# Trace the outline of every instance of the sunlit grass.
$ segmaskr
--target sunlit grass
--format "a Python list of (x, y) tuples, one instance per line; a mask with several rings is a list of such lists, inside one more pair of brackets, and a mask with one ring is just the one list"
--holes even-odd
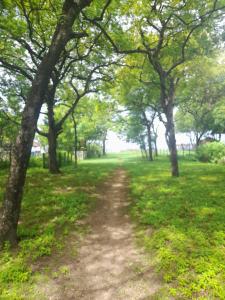
[[(53, 255), (63, 249), (71, 231), (79, 233), (80, 229), (76, 222), (85, 216), (88, 212), (95, 204), (95, 187), (117, 166), (118, 160), (114, 156), (100, 160), (88, 160), (80, 163), (76, 169), (73, 165), (62, 168), (62, 173), (58, 175), (50, 175), (47, 170), (37, 167), (28, 169), (27, 178), (22, 205), (22, 211), (19, 224), (18, 232), (20, 240), (19, 247), (16, 252), (11, 252), (7, 244), (4, 251), (0, 255), (0, 299), (32, 299), (33, 289), (33, 282), (36, 275), (31, 269), (31, 265), (41, 259), (41, 257)], [(2, 198), (6, 180), (6, 170), (0, 170), (0, 194)]]
[[(19, 234), (21, 239), (19, 253), (12, 255), (7, 248), (0, 259), (0, 290), (5, 299), (28, 299), (23, 297), (32, 287), (33, 274), (29, 267), (30, 262), (39, 260), (43, 256), (54, 255), (54, 251), (61, 251), (66, 239), (76, 221), (86, 215), (95, 202), (93, 194), (96, 186), (116, 167), (122, 167), (127, 169), (130, 180), (130, 190), (132, 198), (131, 214), (138, 225), (138, 233), (141, 241), (154, 260), (156, 269), (161, 274), (166, 286), (157, 299), (221, 299), (225, 299), (224, 289), (225, 273), (225, 167), (221, 165), (199, 163), (188, 157), (181, 158), (180, 163), (181, 176), (177, 178), (171, 178), (168, 157), (161, 157), (153, 162), (147, 162), (141, 158), (140, 153), (136, 152), (128, 153), (124, 152), (120, 154), (111, 154), (104, 158), (83, 161), (76, 170), (72, 165), (62, 169), (62, 175), (51, 175), (45, 170), (38, 168), (29, 169), (19, 228)], [(6, 177), (6, 171), (0, 170), (0, 193), (3, 193)]]
[[(168, 291), (161, 299), (166, 299), (165, 295), (169, 294), (177, 299), (225, 299), (224, 283), (225, 279), (225, 177), (225, 167), (220, 165), (206, 164), (185, 160), (181, 162), (181, 178), (170, 178), (168, 158), (163, 157), (152, 163), (147, 163), (138, 159), (138, 164), (124, 163), (130, 175), (131, 181), (130, 185), (133, 201), (131, 213), (140, 226), (139, 232), (146, 249), (155, 255), (156, 261), (156, 267), (160, 272), (168, 286)], [(149, 227), (153, 229), (149, 237), (148, 231)]]

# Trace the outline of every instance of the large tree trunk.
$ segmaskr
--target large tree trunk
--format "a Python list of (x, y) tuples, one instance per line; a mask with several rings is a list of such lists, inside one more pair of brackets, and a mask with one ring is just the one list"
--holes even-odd
[(167, 120), (166, 129), (166, 137), (167, 143), (170, 153), (171, 168), (172, 176), (176, 177), (180, 176), (179, 175), (178, 158), (177, 151), (175, 133), (174, 121), (173, 116), (173, 103), (171, 99), (168, 105), (167, 104), (166, 116)]
[(49, 127), (48, 138), (48, 162), (49, 172), (53, 174), (57, 174), (60, 173), (59, 167), (57, 159), (57, 134), (54, 129), (50, 128)]
[(12, 152), (12, 160), (10, 168), (10, 172), (3, 201), (2, 213), (0, 223), (0, 246), (6, 240), (13, 244), (17, 244), (17, 227), (20, 214), (22, 195), (25, 182), (26, 174), (31, 152), (34, 136), (36, 131), (37, 123), (44, 97), (49, 81), (52, 72), (60, 56), (72, 34), (72, 28), (74, 21), (78, 16), (82, 9), (90, 4), (92, 0), (80, 0), (79, 2), (71, 0), (65, 0), (60, 20), (57, 26), (48, 52), (43, 59), (39, 66), (26, 101), (26, 104), (22, 116), (21, 127)]
[(147, 132), (148, 148), (148, 159), (149, 161), (153, 161), (153, 157), (152, 144), (151, 131), (151, 127), (148, 123), (146, 126), (147, 128)]

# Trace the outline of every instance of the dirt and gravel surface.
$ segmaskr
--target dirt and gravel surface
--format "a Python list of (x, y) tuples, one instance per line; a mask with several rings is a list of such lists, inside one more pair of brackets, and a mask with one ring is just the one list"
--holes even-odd
[(90, 227), (90, 231), (82, 241), (78, 251), (78, 255), (71, 261), (67, 261), (67, 266), (69, 270), (68, 274), (54, 279), (50, 282), (46, 282), (44, 289), (45, 295), (49, 300), (65, 300), (70, 299), (81, 300), (141, 300), (154, 299), (154, 295), (160, 287), (160, 282), (149, 263), (149, 259), (137, 245), (136, 246), (134, 231), (128, 215), (128, 207), (129, 203), (128, 194), (128, 182), (126, 172), (122, 169), (117, 169), (97, 190), (98, 199), (96, 207), (94, 211), (85, 221)]

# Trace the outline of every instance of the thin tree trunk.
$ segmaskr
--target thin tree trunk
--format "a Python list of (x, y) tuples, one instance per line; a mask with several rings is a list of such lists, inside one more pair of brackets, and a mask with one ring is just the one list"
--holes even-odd
[(61, 173), (60, 172), (59, 167), (57, 159), (57, 139), (58, 135), (55, 122), (54, 115), (54, 97), (53, 99), (49, 99), (48, 104), (48, 124), (49, 128), (48, 133), (48, 162), (49, 172), (53, 174)]
[(38, 68), (29, 93), (26, 102), (22, 116), (21, 127), (12, 152), (12, 159), (10, 168), (10, 172), (3, 201), (3, 206), (0, 224), (0, 247), (6, 239), (12, 244), (16, 244), (18, 240), (17, 235), (17, 227), (20, 214), (22, 197), (31, 150), (36, 130), (39, 114), (52, 71), (59, 59), (61, 54), (71, 37), (73, 24), (82, 9), (90, 4), (92, 0), (81, 0), (78, 5), (77, 2), (70, 0), (65, 0), (63, 6), (61, 17), (59, 21), (52, 39), (51, 45), (47, 54), (46, 54)]
[(74, 127), (74, 149), (75, 163), (75, 167), (77, 167), (78, 163), (78, 155), (77, 157), (78, 143), (77, 128), (77, 123), (75, 119), (74, 115), (72, 112), (72, 116)]
[(151, 127), (148, 123), (146, 126), (147, 127), (147, 131), (148, 147), (148, 159), (149, 161), (153, 161), (153, 157), (152, 144), (151, 131)]
[(146, 148), (146, 147), (143, 149), (145, 154), (145, 158), (148, 159), (148, 154)]
[(11, 166), (12, 156), (12, 147), (13, 147), (12, 143), (10, 143), (9, 154), (9, 163)]
[(142, 135), (141, 142), (141, 148), (144, 154), (145, 154), (145, 158), (148, 159), (148, 154), (146, 149), (145, 140), (143, 136)]
[(166, 116), (167, 120), (166, 129), (166, 138), (168, 146), (170, 152), (171, 170), (172, 176), (176, 177), (180, 176), (179, 175), (178, 158), (177, 151), (175, 134), (175, 130), (173, 116), (173, 104), (171, 103), (172, 101), (167, 106)]
[(103, 156), (107, 155), (106, 154), (106, 139), (103, 139)]
[(157, 140), (158, 135), (157, 134), (157, 128), (156, 130), (153, 122), (152, 126), (154, 137), (154, 146), (155, 150), (154, 148), (155, 152), (155, 156), (158, 157), (158, 153)]
[(173, 111), (174, 103), (175, 89), (174, 78), (167, 78), (165, 72), (161, 73), (160, 72), (161, 92), (161, 102), (163, 110), (166, 116), (166, 122), (164, 122), (164, 123), (166, 127), (166, 139), (170, 155), (171, 169), (171, 174), (174, 178), (179, 176), (179, 170), (178, 159), (176, 142), (175, 131), (174, 120)]
[(198, 134), (197, 132), (196, 135), (196, 150), (199, 145), (200, 145), (202, 137), (203, 137), (204, 133), (203, 131), (202, 133)]
[(195, 138), (195, 144), (196, 150), (198, 148), (200, 141), (198, 133), (196, 133)]
[(154, 140), (155, 152), (155, 156), (158, 157), (158, 151), (157, 142), (157, 138), (156, 136)]
[(106, 132), (103, 137), (102, 146), (102, 151), (104, 157), (106, 154), (106, 142), (107, 132)]

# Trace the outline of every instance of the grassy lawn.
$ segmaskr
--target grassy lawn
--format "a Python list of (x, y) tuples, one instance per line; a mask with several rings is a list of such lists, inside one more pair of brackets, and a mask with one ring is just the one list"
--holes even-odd
[[(131, 213), (134, 220), (138, 225), (137, 230), (139, 240), (154, 259), (155, 268), (163, 277), (165, 284), (157, 299), (225, 299), (224, 285), (225, 275), (225, 166), (200, 163), (183, 158), (180, 160), (181, 178), (171, 178), (170, 174), (168, 158), (163, 156), (151, 163), (144, 161), (134, 153), (123, 153), (119, 155), (111, 155), (104, 159), (95, 159), (82, 162), (76, 170), (72, 166), (64, 168), (61, 175), (50, 175), (47, 171), (40, 168), (30, 168), (24, 197), (21, 220), (19, 226), (19, 233), (21, 240), (18, 250), (13, 252), (8, 249), (7, 245), (0, 258), (0, 299), (32, 299), (32, 294), (35, 299), (34, 289), (37, 272), (31, 267), (45, 258), (55, 257), (56, 253), (62, 252), (72, 232), (82, 232), (82, 228), (77, 221), (85, 216), (95, 204), (94, 192), (96, 187), (115, 167), (122, 166), (127, 169), (130, 179), (130, 191), (132, 196)], [(0, 173), (0, 195), (4, 189), (6, 173), (3, 169)], [(63, 266), (59, 272), (67, 272)]]
[[(35, 298), (34, 290), (35, 280), (37, 273), (31, 267), (39, 262), (45, 257), (55, 256), (59, 252), (63, 252), (66, 242), (69, 238), (71, 231), (79, 233), (82, 229), (80, 225), (76, 225), (76, 221), (84, 217), (95, 203), (94, 192), (96, 185), (100, 182), (117, 166), (118, 162), (117, 158), (110, 158), (88, 160), (80, 164), (76, 170), (73, 166), (64, 167), (61, 175), (50, 175), (47, 170), (39, 168), (30, 168), (28, 173), (22, 209), (22, 213), (19, 226), (19, 233), (20, 241), (18, 250), (12, 252), (6, 244), (5, 250), (0, 255), (0, 299), (11, 299), (9, 300), (30, 299)], [(6, 170), (0, 170), (0, 199), (2, 199), (6, 178)], [(61, 272), (66, 272), (62, 268)]]
[(139, 225), (138, 230), (140, 240), (149, 252), (154, 255), (156, 268), (163, 276), (166, 286), (159, 299), (170, 299), (170, 297), (177, 299), (225, 299), (225, 291), (224, 287), (225, 275), (225, 166), (200, 163), (181, 159), (181, 178), (170, 178), (168, 158), (162, 157), (152, 163), (148, 163), (137, 158), (132, 160), (124, 160), (124, 164), (130, 175), (130, 185), (133, 201), (131, 212), (134, 219)]

